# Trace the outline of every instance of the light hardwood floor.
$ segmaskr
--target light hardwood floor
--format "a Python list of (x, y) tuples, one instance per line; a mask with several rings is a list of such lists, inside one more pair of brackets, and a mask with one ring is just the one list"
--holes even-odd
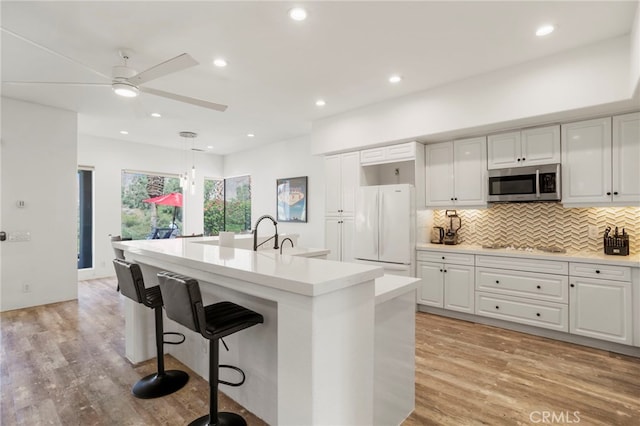
[[(482, 325), (419, 313), (416, 326), (416, 409), (404, 425), (495, 425), (540, 424), (558, 423), (589, 425), (640, 425), (640, 359), (625, 356)], [(140, 400), (130, 396), (130, 387), (136, 380), (155, 371), (155, 361), (133, 366), (124, 357), (123, 299), (116, 293), (114, 278), (80, 282), (78, 300), (1, 313), (0, 425), (184, 425), (208, 411), (208, 383), (171, 357), (166, 358), (167, 368), (185, 369), (191, 377), (186, 387), (173, 395), (153, 400)], [(221, 409), (241, 413), (251, 425), (264, 425), (261, 421), (221, 394)]]

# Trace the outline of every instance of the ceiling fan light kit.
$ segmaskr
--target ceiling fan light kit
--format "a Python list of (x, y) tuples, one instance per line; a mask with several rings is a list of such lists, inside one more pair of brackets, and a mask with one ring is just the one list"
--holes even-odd
[(125, 82), (115, 82), (112, 84), (112, 88), (115, 93), (120, 96), (130, 98), (137, 97), (139, 93), (139, 89), (135, 86), (129, 83)]

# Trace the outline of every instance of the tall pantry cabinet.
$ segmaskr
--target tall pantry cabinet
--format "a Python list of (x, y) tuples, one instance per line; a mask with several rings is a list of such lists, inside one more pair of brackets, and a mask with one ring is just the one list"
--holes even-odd
[(342, 153), (325, 157), (325, 243), (330, 252), (326, 258), (330, 260), (352, 261), (354, 257), (353, 248), (354, 233), (355, 229), (354, 222), (357, 189), (359, 185), (360, 175), (360, 159), (359, 152)]

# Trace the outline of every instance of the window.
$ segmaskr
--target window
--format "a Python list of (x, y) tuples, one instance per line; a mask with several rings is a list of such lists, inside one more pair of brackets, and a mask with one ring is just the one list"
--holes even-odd
[(205, 179), (204, 208), (204, 235), (218, 235), (220, 231), (243, 232), (251, 229), (251, 181), (250, 176), (242, 176), (224, 179)]
[(89, 168), (82, 168), (77, 171), (78, 183), (78, 223), (77, 234), (78, 260), (77, 269), (93, 268), (93, 170)]
[(122, 225), (121, 234), (123, 238), (139, 239), (160, 238), (168, 238), (180, 234), (182, 229), (182, 204), (176, 205), (164, 205), (160, 203), (151, 203), (142, 201), (166, 194), (178, 194), (177, 199), (181, 200), (182, 196), (178, 177), (173, 175), (149, 174), (131, 171), (122, 171), (121, 201), (121, 221)]

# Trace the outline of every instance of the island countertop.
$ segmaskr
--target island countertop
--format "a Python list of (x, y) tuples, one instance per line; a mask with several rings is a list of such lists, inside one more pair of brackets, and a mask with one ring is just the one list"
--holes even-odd
[(338, 290), (383, 276), (383, 268), (359, 264), (309, 258), (314, 254), (327, 254), (325, 249), (316, 249), (286, 248), (282, 255), (276, 250), (261, 250), (255, 251), (201, 243), (202, 239), (194, 240), (184, 238), (180, 239), (121, 241), (112, 242), (113, 247), (135, 255), (151, 258), (171, 264), (179, 265), (250, 282), (275, 289), (307, 296), (315, 296)]

